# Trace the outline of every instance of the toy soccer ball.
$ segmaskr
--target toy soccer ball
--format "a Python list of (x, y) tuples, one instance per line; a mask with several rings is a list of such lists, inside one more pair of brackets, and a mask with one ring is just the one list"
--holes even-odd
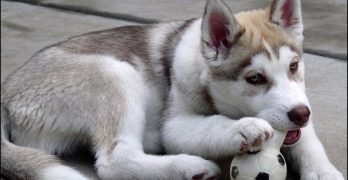
[(285, 180), (286, 176), (287, 169), (286, 164), (284, 158), (280, 153), (273, 149), (266, 149), (268, 150), (263, 150), (254, 154), (244, 154), (240, 156), (236, 156), (233, 160), (231, 166), (230, 175), (231, 173), (231, 179), (236, 180)]
[(285, 136), (276, 131), (275, 136), (269, 141), (274, 141), (264, 145), (261, 151), (255, 152), (251, 152), (244, 154), (237, 155), (233, 158), (230, 169), (230, 176), (232, 180), (285, 180), (287, 171), (286, 163), (284, 157), (279, 151), (282, 144)]

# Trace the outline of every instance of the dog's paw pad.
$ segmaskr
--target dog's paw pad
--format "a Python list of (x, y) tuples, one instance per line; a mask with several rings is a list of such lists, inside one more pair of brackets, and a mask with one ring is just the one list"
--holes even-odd
[(206, 173), (199, 173), (201, 174), (194, 175), (192, 178), (192, 180), (202, 180), (205, 174)]

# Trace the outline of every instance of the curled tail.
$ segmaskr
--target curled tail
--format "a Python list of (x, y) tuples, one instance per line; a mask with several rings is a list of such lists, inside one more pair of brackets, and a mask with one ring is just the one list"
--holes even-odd
[(5, 112), (1, 106), (1, 178), (12, 180), (12, 179), (19, 180), (58, 180), (87, 180), (87, 178), (77, 171), (67, 166), (62, 165), (58, 159), (54, 156), (33, 148), (23, 147), (13, 144), (9, 140), (9, 134), (10, 128), (9, 124), (10, 124), (6, 111)]

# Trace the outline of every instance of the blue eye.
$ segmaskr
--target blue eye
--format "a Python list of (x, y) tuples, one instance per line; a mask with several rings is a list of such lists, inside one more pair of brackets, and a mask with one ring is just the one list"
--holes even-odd
[(294, 62), (290, 64), (289, 68), (292, 73), (295, 73), (297, 71), (298, 67), (298, 62)]
[(254, 74), (250, 76), (246, 77), (246, 81), (251, 84), (256, 85), (264, 84), (268, 81), (267, 80), (261, 73), (257, 73), (255, 74)]

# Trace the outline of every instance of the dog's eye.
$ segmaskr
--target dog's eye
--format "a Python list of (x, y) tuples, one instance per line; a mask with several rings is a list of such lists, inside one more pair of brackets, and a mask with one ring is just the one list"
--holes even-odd
[(246, 81), (251, 84), (256, 85), (265, 84), (267, 80), (266, 79), (261, 73), (257, 73), (255, 74), (254, 74), (250, 76), (246, 77)]
[(295, 73), (297, 71), (298, 67), (298, 62), (294, 62), (290, 64), (289, 68), (292, 73)]

